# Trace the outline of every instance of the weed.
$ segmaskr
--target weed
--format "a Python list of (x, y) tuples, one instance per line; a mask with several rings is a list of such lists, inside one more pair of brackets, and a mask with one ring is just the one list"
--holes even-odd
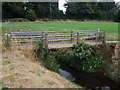
[(14, 82), (15, 80), (14, 75), (11, 75), (9, 79), (10, 79), (11, 82)]
[(10, 67), (9, 69), (10, 71), (15, 69), (13, 68), (15, 67)]
[(64, 52), (63, 54), (59, 53), (60, 54), (54, 54), (56, 55), (56, 59), (60, 62), (64, 62), (68, 64), (70, 64), (68, 65), (79, 70), (90, 72), (94, 72), (96, 69), (101, 68), (99, 67), (103, 64), (102, 63), (103, 58), (97, 55), (93, 50), (93, 46), (86, 44), (83, 42), (77, 45), (74, 45), (72, 49), (68, 51), (66, 52), (68, 53)]
[(48, 51), (46, 51), (42, 42), (40, 42), (37, 46), (35, 51), (37, 59), (42, 61), (43, 65), (48, 69), (55, 72), (58, 72), (58, 70), (60, 67), (60, 66), (57, 61), (55, 57), (52, 55), (54, 54), (52, 54)]
[(0, 90), (3, 86), (3, 82), (0, 78)]
[(50, 86), (54, 85), (54, 82), (48, 82), (46, 83)]
[(60, 67), (60, 66), (56, 60), (54, 56), (49, 54), (48, 56), (47, 54), (45, 61), (44, 62), (46, 67), (50, 70), (55, 71), (53, 72), (58, 72), (58, 71)]
[(114, 65), (110, 64), (106, 66), (104, 75), (111, 78), (117, 82), (119, 83), (120, 81), (120, 76), (118, 75), (116, 75), (118, 74), (113, 72), (114, 70)]
[(4, 90), (8, 89), (4, 84), (3, 80), (0, 79), (0, 90)]
[(96, 55), (93, 50), (92, 46), (89, 45), (82, 42), (83, 43), (77, 44), (79, 45), (74, 45), (72, 49), (73, 50), (68, 51), (68, 54), (70, 58), (69, 62), (70, 66), (71, 66), (79, 70), (87, 71), (92, 72), (96, 69), (100, 67), (102, 63), (102, 57), (100, 57), (96, 56)]
[(3, 63), (3, 65), (6, 65), (11, 64), (11, 61), (9, 60), (4, 60)]

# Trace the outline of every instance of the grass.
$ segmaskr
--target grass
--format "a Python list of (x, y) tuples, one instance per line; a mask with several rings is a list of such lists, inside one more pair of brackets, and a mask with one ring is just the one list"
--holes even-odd
[[(19, 22), (7, 23), (3, 23), (3, 27), (7, 28), (18, 29), (18, 28), (21, 29), (31, 29), (33, 31), (38, 30), (36, 31), (41, 30), (52, 30), (57, 31), (72, 30), (94, 30), (99, 29), (104, 31), (108, 34), (112, 34), (113, 33), (117, 35), (114, 35), (115, 37), (118, 36), (118, 24), (120, 23), (112, 22), (103, 22), (99, 21), (98, 23), (98, 21), (94, 22), (96, 21), (92, 22), (93, 21), (89, 22), (91, 21), (87, 22), (73, 21), (59, 21), (57, 22)], [(4, 30), (3, 31), (4, 33)]]
[(4, 90), (8, 88), (4, 85), (4, 83), (2, 79), (0, 79), (0, 80), (0, 90)]
[(0, 90), (2, 88), (3, 82), (0, 78)]
[(7, 65), (12, 63), (11, 62), (10, 60), (5, 60), (4, 62), (3, 60), (3, 65)]

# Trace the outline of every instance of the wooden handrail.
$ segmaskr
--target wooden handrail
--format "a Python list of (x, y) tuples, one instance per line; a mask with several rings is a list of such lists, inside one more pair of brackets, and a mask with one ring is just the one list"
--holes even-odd
[(30, 45), (33, 42), (40, 42), (38, 41), (43, 40), (44, 42), (45, 47), (46, 49), (48, 48), (48, 44), (52, 42), (52, 43), (56, 42), (54, 43), (58, 42), (58, 43), (62, 41), (63, 42), (68, 42), (72, 43), (76, 42), (79, 43), (81, 39), (82, 40), (85, 40), (90, 39), (96, 41), (101, 40), (99, 41), (105, 42), (105, 33), (104, 31), (96, 30), (79, 30), (75, 31), (41, 31), (25, 32), (12, 32), (8, 34), (4, 34), (7, 36), (7, 43), (10, 44), (12, 44), (8, 41), (14, 42), (18, 43), (16, 42), (26, 43), (31, 42)]

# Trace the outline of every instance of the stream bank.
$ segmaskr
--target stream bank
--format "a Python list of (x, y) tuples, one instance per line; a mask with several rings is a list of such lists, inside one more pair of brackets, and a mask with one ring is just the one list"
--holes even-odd
[[(112, 90), (116, 88), (120, 88), (118, 84), (118, 83), (115, 82), (107, 76), (105, 74), (105, 69), (107, 65), (112, 64), (112, 56), (114, 53), (114, 51), (116, 44), (105, 45), (107, 46), (105, 47), (101, 46), (103, 45), (95, 46), (91, 46), (84, 44), (79, 44), (79, 45), (72, 47), (74, 48), (61, 49), (57, 50), (59, 49), (50, 50), (46, 53), (43, 48), (43, 51), (39, 45), (39, 47), (37, 51), (38, 54), (37, 54), (40, 58), (43, 57), (43, 62), (47, 69), (57, 72), (59, 68), (59, 74), (64, 77), (65, 77), (75, 83), (83, 87), (85, 87), (89, 89), (101, 90), (102, 87), (102, 90)], [(85, 69), (89, 71), (89, 69), (93, 71), (91, 72), (89, 72), (85, 71)], [(86, 66), (85, 67), (81, 67), (82, 64)], [(101, 62), (101, 58), (98, 57), (101, 57), (101, 55), (103, 60)], [(83, 59), (83, 63), (79, 63), (81, 62)], [(40, 52), (44, 51), (43, 52), (43, 53)], [(90, 61), (88, 62), (86, 62), (86, 61)], [(67, 52), (70, 51), (69, 53)], [(80, 59), (81, 58), (82, 56), (82, 59)], [(86, 64), (88, 63), (89, 65)], [(77, 64), (77, 69), (76, 67)], [(86, 56), (87, 54), (87, 58)], [(102, 67), (101, 65), (102, 63)], [(91, 58), (92, 57), (94, 58)], [(89, 59), (90, 58), (92, 59)], [(95, 66), (97, 67), (94, 67)], [(96, 69), (98, 70), (95, 70)]]
[[(76, 69), (70, 66), (69, 64), (65, 62), (61, 62), (61, 61), (59, 62), (60, 66), (60, 68), (59, 73), (63, 72), (62, 73), (62, 75), (60, 74), (61, 76), (65, 77), (71, 81), (77, 84), (83, 86), (81, 87), (85, 87), (89, 89), (100, 90), (113, 90), (117, 89), (118, 90), (120, 87), (119, 83), (117, 82), (108, 75), (106, 75), (107, 72), (106, 71), (109, 69), (106, 69), (106, 67), (112, 64), (114, 64), (112, 60), (113, 60), (112, 58), (116, 50), (115, 49), (115, 48), (117, 44), (115, 43), (111, 43), (113, 44), (106, 44), (106, 47), (104, 48), (102, 48), (102, 46), (97, 47), (97, 50), (96, 51), (98, 54), (99, 55), (105, 58), (103, 58), (103, 63), (101, 67), (97, 70), (94, 72), (87, 72), (79, 70)], [(60, 53), (64, 54), (62, 53), (68, 51), (68, 50), (67, 48), (67, 50), (62, 50), (64, 51)], [(110, 72), (108, 72), (108, 73), (112, 73)]]

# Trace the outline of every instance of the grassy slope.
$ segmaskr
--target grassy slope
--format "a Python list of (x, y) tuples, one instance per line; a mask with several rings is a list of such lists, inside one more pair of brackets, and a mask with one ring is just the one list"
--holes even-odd
[[(117, 36), (118, 36), (117, 32), (118, 34), (118, 23), (112, 22), (85, 22), (71, 21), (67, 22), (69, 21), (64, 21), (62, 22), (28, 22), (20, 23), (22, 22), (15, 23), (17, 22), (13, 23), (3, 23), (3, 27), (14, 28), (28, 29), (37, 30), (35, 29), (50, 30), (54, 30), (58, 31), (63, 30), (95, 30), (99, 28), (101, 30), (102, 30), (106, 31), (107, 35), (108, 38), (112, 40), (113, 39), (114, 40), (115, 38), (115, 41)], [(111, 37), (112, 35), (112, 38)]]
[(12, 88), (80, 88), (80, 86), (78, 86), (61, 77), (61, 76), (56, 73), (50, 71), (41, 66), (41, 64), (35, 61), (33, 61), (30, 59), (26, 58), (26, 56), (24, 56), (23, 52), (17, 50), (13, 50), (11, 53), (11, 51), (7, 51), (3, 53), (3, 68), (2, 72), (3, 78), (2, 77), (5, 87)]

